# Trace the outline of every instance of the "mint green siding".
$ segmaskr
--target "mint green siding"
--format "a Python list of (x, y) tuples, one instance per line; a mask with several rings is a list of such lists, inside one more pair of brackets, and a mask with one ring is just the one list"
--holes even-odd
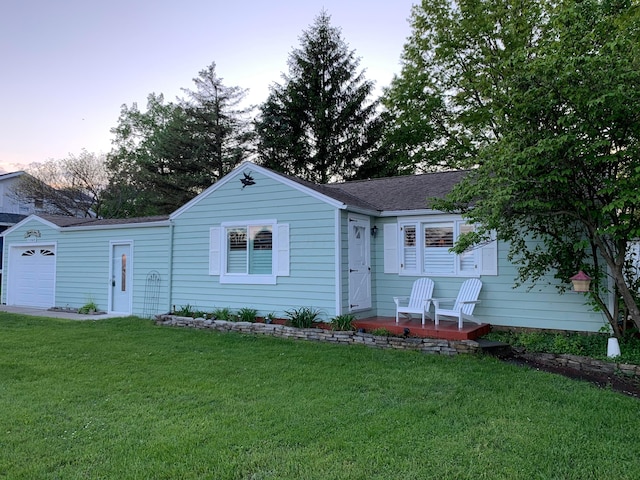
[[(256, 308), (261, 316), (272, 312), (279, 316), (291, 308), (311, 307), (320, 311), (325, 319), (335, 315), (337, 301), (336, 270), (336, 208), (304, 192), (254, 171), (252, 175), (256, 184), (244, 188), (236, 177), (204, 194), (194, 203), (175, 215), (172, 302), (176, 308), (189, 305), (198, 310), (211, 311), (221, 307), (236, 310), (243, 307)], [(226, 222), (255, 221), (272, 220), (289, 225), (289, 276), (278, 276), (276, 285), (234, 284), (220, 283), (220, 276), (209, 274), (209, 230)]]
[[(602, 313), (594, 312), (586, 303), (583, 295), (570, 292), (560, 295), (554, 286), (557, 281), (550, 277), (547, 283), (538, 285), (530, 290), (525, 286), (514, 288), (515, 279), (517, 275), (517, 267), (507, 260), (508, 244), (498, 243), (498, 276), (484, 275), (480, 277), (483, 285), (479, 298), (481, 302), (473, 313), (482, 321), (493, 325), (562, 330), (597, 331), (607, 322)], [(384, 273), (383, 263), (384, 251), (383, 238), (379, 236), (373, 243), (374, 285), (374, 303), (377, 307), (376, 314), (382, 316), (395, 316), (394, 296), (408, 296), (413, 282), (419, 277)], [(431, 277), (435, 284), (433, 298), (454, 298), (465, 278)], [(395, 223), (397, 218), (379, 219), (377, 225), (381, 231), (383, 223)]]
[[(169, 307), (169, 226), (147, 226), (133, 225), (128, 228), (98, 228), (62, 230), (47, 226), (36, 220), (31, 220), (26, 224), (10, 232), (5, 238), (5, 245), (24, 244), (24, 234), (27, 230), (36, 229), (41, 233), (37, 243), (44, 244), (53, 241), (56, 245), (56, 261), (55, 306), (78, 308), (91, 301), (95, 302), (101, 310), (109, 311), (110, 271), (110, 242), (128, 241), (132, 243), (132, 256), (130, 260), (133, 270), (131, 290), (132, 296), (132, 314), (142, 316), (145, 311), (146, 278), (149, 272), (157, 271), (160, 276), (160, 300), (155, 309), (157, 314), (167, 312)], [(6, 287), (7, 275), (3, 275), (3, 302), (6, 302)], [(8, 261), (8, 248), (5, 248), (5, 261)]]

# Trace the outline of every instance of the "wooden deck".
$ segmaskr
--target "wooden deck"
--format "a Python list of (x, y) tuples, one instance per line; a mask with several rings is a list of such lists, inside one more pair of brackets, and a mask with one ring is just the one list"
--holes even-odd
[(383, 328), (395, 335), (405, 335), (423, 338), (436, 338), (450, 340), (474, 340), (487, 334), (490, 330), (490, 324), (477, 324), (470, 322), (464, 322), (462, 329), (458, 329), (458, 324), (457, 320), (440, 320), (437, 329), (433, 320), (426, 319), (424, 326), (421, 323), (421, 318), (415, 318), (409, 319), (401, 317), (397, 325), (395, 321), (395, 317), (372, 317), (354, 321), (354, 326), (358, 329), (364, 329), (365, 332)]

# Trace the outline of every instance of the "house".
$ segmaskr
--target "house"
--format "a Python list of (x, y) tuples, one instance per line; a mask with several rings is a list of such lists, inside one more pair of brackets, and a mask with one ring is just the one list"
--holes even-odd
[(549, 279), (550, 285), (513, 288), (517, 268), (507, 260), (507, 246), (496, 241), (458, 256), (448, 251), (457, 236), (471, 228), (461, 217), (430, 210), (425, 199), (444, 196), (462, 177), (465, 172), (448, 172), (322, 185), (316, 185), (246, 162), (169, 216), (119, 220), (78, 219), (32, 215), (6, 231), (4, 255), (7, 274), (3, 280), (2, 301), (8, 305), (78, 307), (92, 301), (108, 312), (148, 316), (188, 305), (197, 310), (256, 308), (261, 316), (272, 312), (281, 317), (286, 310), (305, 306), (317, 309), (325, 320), (342, 313), (353, 313), (359, 318), (396, 315), (393, 297), (407, 295), (415, 279), (426, 275), (435, 281), (434, 297), (454, 297), (463, 281), (470, 277), (481, 277), (483, 285), (475, 315), (492, 325), (589, 331), (597, 331), (606, 323), (602, 314), (592, 311), (581, 294), (559, 295)]
[[(44, 214), (51, 206), (45, 201), (25, 201), (15, 195), (14, 191), (20, 180), (24, 175), (30, 175), (23, 171), (17, 171), (12, 173), (0, 174), (0, 233), (23, 220), (29, 215), (36, 214)], [(3, 260), (0, 257), (0, 278), (2, 275)], [(76, 210), (76, 216), (85, 216), (81, 210)], [(3, 247), (3, 237), (0, 236), (0, 252)]]
[[(20, 202), (13, 194), (13, 188), (22, 176), (26, 174), (24, 171), (11, 172), (13, 173), (0, 174), (0, 233), (21, 221), (29, 215), (37, 212), (35, 203)], [(2, 259), (0, 259), (0, 278), (2, 275), (2, 268), (3, 266)], [(2, 243), (3, 239), (0, 236), (0, 249), (2, 249)]]

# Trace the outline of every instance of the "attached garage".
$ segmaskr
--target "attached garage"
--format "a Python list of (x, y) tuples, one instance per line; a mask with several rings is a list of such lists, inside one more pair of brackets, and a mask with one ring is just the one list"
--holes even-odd
[(56, 253), (55, 245), (31, 245), (27, 246), (11, 246), (9, 254), (9, 263), (7, 283), (7, 305), (39, 307), (46, 308), (53, 307), (55, 303), (55, 287)]

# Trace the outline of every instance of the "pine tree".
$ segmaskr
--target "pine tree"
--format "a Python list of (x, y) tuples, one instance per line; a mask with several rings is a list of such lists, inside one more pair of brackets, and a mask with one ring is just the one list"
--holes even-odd
[(326, 11), (322, 11), (311, 27), (302, 34), (300, 48), (293, 50), (288, 59), (289, 75), (283, 75), (284, 83), (272, 85), (268, 99), (261, 105), (256, 127), (259, 159), (264, 166), (318, 183), (326, 183), (330, 180), (356, 179), (377, 144), (381, 134), (381, 125), (377, 112), (377, 101), (370, 100), (374, 85), (364, 77), (364, 71), (358, 71), (359, 60), (344, 41), (338, 28), (331, 26), (330, 17)]
[(194, 79), (195, 91), (183, 89), (189, 98), (166, 103), (162, 95), (149, 94), (146, 111), (140, 111), (136, 105), (122, 107), (118, 126), (111, 131), (115, 134), (114, 147), (109, 156), (108, 168), (111, 178), (106, 200), (108, 215), (124, 217), (170, 213), (194, 197), (229, 172), (232, 168), (250, 155), (252, 134), (248, 117), (251, 107), (242, 109), (237, 106), (244, 100), (247, 90), (237, 87), (226, 87), (216, 74), (214, 62)]

